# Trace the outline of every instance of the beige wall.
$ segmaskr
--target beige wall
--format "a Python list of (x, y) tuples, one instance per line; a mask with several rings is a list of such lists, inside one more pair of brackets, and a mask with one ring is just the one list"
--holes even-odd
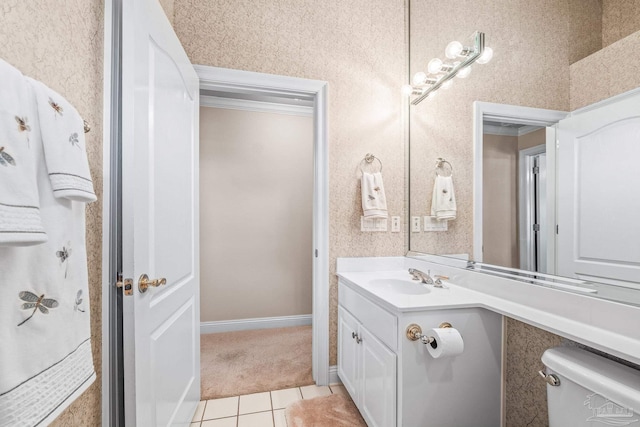
[(361, 210), (358, 164), (367, 152), (373, 153), (383, 161), (385, 186), (390, 215), (402, 215), (404, 204), (404, 122), (399, 88), (406, 81), (405, 9), (404, 0), (375, 0), (348, 2), (337, 0), (306, 2), (290, 0), (219, 0), (215, 2), (200, 0), (175, 0), (174, 27), (192, 63), (322, 80), (328, 81), (330, 213), (329, 221), (330, 271), (330, 364), (336, 364), (337, 315), (337, 279), (335, 275), (335, 258), (346, 256), (395, 256), (405, 254), (404, 233), (363, 233), (359, 231)]
[(639, 30), (640, 30), (640, 2), (637, 0), (602, 0), (602, 46), (605, 47)]
[(200, 180), (201, 322), (211, 321), (308, 314), (312, 314), (312, 223), (313, 169), (313, 117), (200, 107)]
[[(636, 28), (636, 32), (622, 39), (611, 44), (592, 55), (570, 66), (570, 109), (574, 110), (625, 92), (640, 86), (640, 56), (631, 54), (628, 52), (639, 52), (640, 46), (640, 22)], [(640, 9), (640, 2), (636, 3)]]
[(517, 209), (518, 205), (518, 182), (517, 178), (518, 154), (518, 136), (484, 134), (483, 139), (483, 262), (517, 269), (520, 265), (519, 258), (518, 225)]
[(88, 135), (86, 142), (91, 172), (98, 201), (87, 206), (87, 245), (91, 314), (92, 348), (97, 378), (90, 388), (57, 418), (52, 425), (57, 426), (98, 426), (101, 421), (101, 270), (102, 152), (103, 1), (61, 2), (57, 0), (28, 1), (18, 0), (3, 0), (0, 12), (0, 57), (16, 67), (25, 74), (43, 82), (69, 100), (89, 123), (92, 129)]
[(518, 149), (522, 150), (534, 147), (541, 145), (546, 144), (546, 127), (541, 129), (537, 130), (518, 137)]

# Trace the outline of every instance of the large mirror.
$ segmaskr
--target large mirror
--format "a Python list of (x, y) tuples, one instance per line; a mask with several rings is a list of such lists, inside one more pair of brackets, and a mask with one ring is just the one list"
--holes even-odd
[[(628, 107), (613, 104), (592, 114), (589, 105), (640, 86), (639, 77), (626, 78), (618, 68), (599, 68), (605, 56), (630, 47), (640, 48), (639, 26), (620, 19), (631, 12), (640, 17), (640, 8), (615, 10), (622, 3), (593, 1), (546, 1), (542, 4), (503, 0), (480, 1), (463, 14), (442, 12), (432, 1), (410, 0), (410, 75), (426, 70), (432, 57), (446, 60), (444, 49), (452, 40), (463, 40), (476, 29), (485, 32), (486, 44), (494, 50), (493, 60), (487, 65), (473, 65), (471, 74), (410, 108), (409, 195), (409, 249), (412, 253), (437, 255), (468, 260), (470, 266), (501, 275), (512, 275), (530, 281), (631, 304), (640, 304), (640, 221), (640, 142), (640, 111), (633, 111), (640, 98), (630, 99)], [(455, 218), (442, 223), (432, 219), (437, 176), (452, 176), (455, 198)], [(616, 118), (598, 123), (601, 117), (622, 111)], [(600, 85), (593, 85), (593, 78), (602, 79)]]

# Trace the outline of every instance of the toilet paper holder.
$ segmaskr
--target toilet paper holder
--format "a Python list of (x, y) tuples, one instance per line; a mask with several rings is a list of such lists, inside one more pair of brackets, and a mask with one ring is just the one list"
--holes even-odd
[[(409, 340), (414, 341), (420, 340), (424, 345), (435, 343), (435, 337), (431, 336), (424, 335), (422, 332), (422, 328), (417, 324), (413, 323), (408, 325), (406, 329), (406, 335)], [(452, 324), (448, 322), (444, 322), (439, 325), (439, 328), (452, 328)]]

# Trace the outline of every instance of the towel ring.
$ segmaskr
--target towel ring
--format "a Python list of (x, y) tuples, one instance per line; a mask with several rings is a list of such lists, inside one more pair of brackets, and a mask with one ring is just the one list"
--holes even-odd
[(376, 157), (372, 154), (368, 152), (360, 163), (360, 169), (364, 174), (364, 171), (362, 167), (363, 162), (365, 162), (368, 164), (372, 164), (376, 159), (380, 164), (380, 171), (378, 172), (382, 173), (383, 165), (380, 159)]
[[(443, 158), (437, 158), (436, 161), (436, 175), (443, 176), (452, 176), (453, 168), (450, 162), (449, 162)], [(445, 170), (444, 169), (445, 164), (449, 166), (449, 171), (450, 169), (449, 175), (442, 175), (437, 171), (441, 170)]]

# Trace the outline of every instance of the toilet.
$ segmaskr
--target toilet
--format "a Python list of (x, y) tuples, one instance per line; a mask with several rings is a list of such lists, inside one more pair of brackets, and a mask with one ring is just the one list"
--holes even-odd
[(549, 418), (549, 427), (600, 426), (623, 426), (640, 427), (640, 371), (578, 348), (570, 347), (559, 347), (546, 350), (541, 358), (547, 372), (540, 371), (547, 382), (547, 395)]

